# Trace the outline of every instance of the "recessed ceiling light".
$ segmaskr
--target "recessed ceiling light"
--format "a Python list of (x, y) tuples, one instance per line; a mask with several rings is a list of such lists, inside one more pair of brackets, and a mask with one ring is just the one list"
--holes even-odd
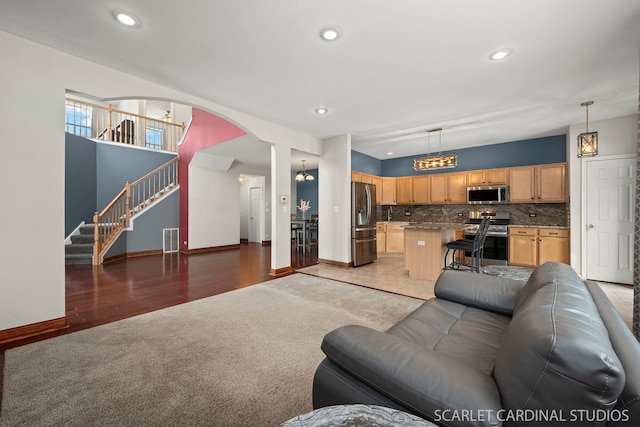
[(124, 25), (131, 27), (139, 27), (141, 24), (140, 20), (129, 12), (119, 11), (112, 11), (111, 14), (114, 19), (118, 22)]
[(328, 109), (324, 107), (319, 107), (315, 109), (315, 112), (318, 114), (323, 115), (328, 113)]
[(500, 60), (504, 59), (509, 56), (513, 53), (513, 49), (509, 48), (501, 48), (497, 50), (496, 50), (489, 55), (489, 59), (494, 60)]
[(387, 152), (387, 155), (392, 155), (395, 153), (393, 152)]
[(320, 36), (323, 40), (328, 41), (333, 41), (339, 38), (340, 36), (340, 31), (337, 27), (329, 26), (330, 27), (325, 27), (320, 30)]

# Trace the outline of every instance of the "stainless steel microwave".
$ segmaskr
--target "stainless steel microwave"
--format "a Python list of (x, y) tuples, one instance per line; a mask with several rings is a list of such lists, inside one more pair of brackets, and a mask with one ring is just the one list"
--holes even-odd
[(467, 204), (499, 204), (508, 203), (508, 186), (476, 186), (476, 187), (467, 187)]

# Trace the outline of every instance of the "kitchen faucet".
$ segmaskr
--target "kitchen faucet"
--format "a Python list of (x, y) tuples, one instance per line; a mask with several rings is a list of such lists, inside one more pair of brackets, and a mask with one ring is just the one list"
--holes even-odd
[(392, 219), (392, 212), (393, 214), (392, 206), (390, 206), (388, 207), (387, 216), (387, 221), (391, 221)]

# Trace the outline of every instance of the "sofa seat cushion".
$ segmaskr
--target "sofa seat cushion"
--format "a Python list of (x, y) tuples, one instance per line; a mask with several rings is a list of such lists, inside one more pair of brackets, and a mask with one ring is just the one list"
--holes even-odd
[(432, 299), (427, 301), (404, 319), (389, 329), (388, 333), (404, 339), (423, 348), (435, 351), (469, 365), (487, 374), (492, 373), (496, 356), (503, 333), (507, 327), (511, 318), (507, 316), (440, 299)]
[[(470, 425), (486, 427), (494, 427), (500, 425), (497, 415), (501, 408), (500, 393), (493, 378), (465, 363), (460, 362), (444, 354), (427, 350), (407, 340), (387, 333), (356, 325), (347, 325), (339, 328), (325, 335), (321, 347), (330, 362), (358, 381), (370, 387), (385, 398), (401, 405), (408, 411), (428, 420), (435, 420), (446, 416), (444, 411), (450, 414), (465, 414), (479, 422)], [(445, 424), (451, 427), (469, 425), (467, 422), (453, 422)]]

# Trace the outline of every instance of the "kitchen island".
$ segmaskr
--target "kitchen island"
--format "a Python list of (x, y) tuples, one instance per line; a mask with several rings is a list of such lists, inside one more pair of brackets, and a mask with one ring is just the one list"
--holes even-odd
[(414, 278), (435, 281), (441, 273), (444, 266), (444, 255), (446, 251), (446, 244), (458, 238), (462, 238), (463, 232), (469, 225), (460, 223), (417, 223), (415, 224), (410, 224), (404, 227), (405, 240), (404, 263), (405, 269), (409, 271), (409, 277)]

